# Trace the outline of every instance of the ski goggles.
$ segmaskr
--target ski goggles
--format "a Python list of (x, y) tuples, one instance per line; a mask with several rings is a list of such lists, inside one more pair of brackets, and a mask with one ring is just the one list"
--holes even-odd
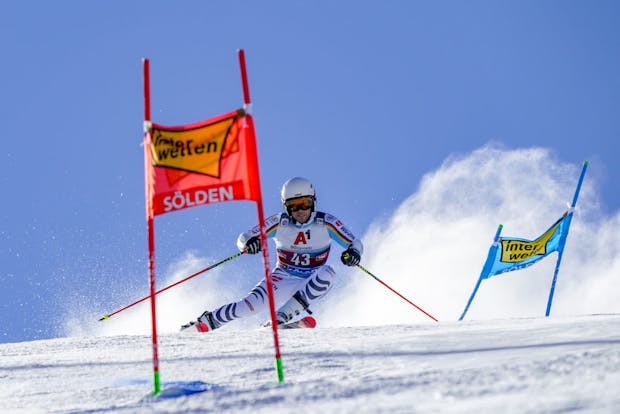
[(291, 212), (302, 210), (307, 210), (312, 208), (314, 203), (312, 197), (301, 197), (297, 198), (291, 199), (285, 202), (287, 209)]

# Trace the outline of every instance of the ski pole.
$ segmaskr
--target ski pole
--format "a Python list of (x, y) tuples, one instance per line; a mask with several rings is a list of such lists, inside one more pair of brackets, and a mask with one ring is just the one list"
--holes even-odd
[[(171, 288), (187, 281), (205, 272), (221, 265), (240, 256), (245, 253), (245, 251), (241, 251), (215, 264), (209, 266), (174, 283), (155, 292), (155, 295), (163, 292)], [(126, 306), (106, 315), (103, 316), (98, 320), (101, 321), (108, 319), (112, 316), (121, 312), (150, 298), (150, 295), (138, 300)]]
[(376, 276), (361, 265), (359, 264), (356, 266), (380, 283), (397, 295), (410, 304), (435, 321), (435, 323), (439, 321), (434, 317), (415, 304), (381, 280)]

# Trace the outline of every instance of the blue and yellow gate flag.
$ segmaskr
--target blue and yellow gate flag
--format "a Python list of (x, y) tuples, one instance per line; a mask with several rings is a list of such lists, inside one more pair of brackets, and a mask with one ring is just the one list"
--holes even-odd
[(496, 275), (529, 267), (551, 253), (557, 251), (558, 255), (546, 310), (546, 316), (549, 316), (559, 269), (574, 210), (589, 161), (585, 161), (578, 182), (570, 209), (561, 217), (546, 231), (538, 238), (534, 240), (515, 238), (500, 237), (503, 226), (500, 224), (495, 235), (483, 268), (473, 291), (459, 320), (464, 318), (473, 300), (482, 281)]
[(490, 247), (489, 253), (482, 272), (480, 278), (485, 279), (500, 274), (529, 267), (551, 253), (557, 251), (562, 252), (570, 224), (572, 212), (567, 212), (559, 219), (546, 231), (538, 238), (534, 240), (529, 240), (517, 238), (502, 237)]

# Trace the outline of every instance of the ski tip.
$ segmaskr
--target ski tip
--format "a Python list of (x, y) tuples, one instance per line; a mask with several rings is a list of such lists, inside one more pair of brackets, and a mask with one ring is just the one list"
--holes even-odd
[(103, 321), (104, 320), (109, 319), (109, 315), (106, 315), (102, 316), (99, 320), (99, 321)]
[(315, 328), (317, 324), (317, 323), (314, 317), (310, 316), (308, 316), (306, 317), (301, 319), (300, 322), (304, 327), (309, 328)]

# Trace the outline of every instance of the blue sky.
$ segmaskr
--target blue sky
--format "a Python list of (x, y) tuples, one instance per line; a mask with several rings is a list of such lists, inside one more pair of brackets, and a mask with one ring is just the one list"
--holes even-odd
[[(245, 48), (257, 131), (265, 211), (279, 211), (279, 186), (293, 175), (307, 176), (317, 184), (320, 207), (337, 215), (362, 236), (375, 221), (388, 216), (419, 188), (422, 178), (452, 157), (465, 156), (490, 143), (508, 150), (535, 147), (547, 148), (558, 162), (579, 168), (584, 159), (591, 161), (588, 177), (597, 190), (602, 211), (612, 215), (620, 209), (620, 196), (617, 191), (620, 124), (620, 32), (617, 27), (620, 5), (613, 1), (427, 2), (408, 1), (372, 2), (250, 2), (224, 3), (189, 1), (180, 6), (161, 1), (109, 2), (21, 2), (3, 4), (0, 118), (5, 138), (0, 164), (3, 199), (0, 234), (0, 341), (8, 342), (57, 336), (60, 316), (85, 303), (106, 312), (146, 293), (147, 287), (142, 150), (140, 146), (143, 114), (141, 58), (151, 59), (152, 117), (155, 122), (172, 125), (195, 122), (241, 107), (242, 98), (236, 49)], [(235, 253), (235, 236), (256, 222), (251, 203), (234, 202), (176, 213), (156, 219), (157, 267), (160, 273), (189, 251), (216, 261)], [(520, 180), (537, 180), (527, 171), (517, 171)]]

